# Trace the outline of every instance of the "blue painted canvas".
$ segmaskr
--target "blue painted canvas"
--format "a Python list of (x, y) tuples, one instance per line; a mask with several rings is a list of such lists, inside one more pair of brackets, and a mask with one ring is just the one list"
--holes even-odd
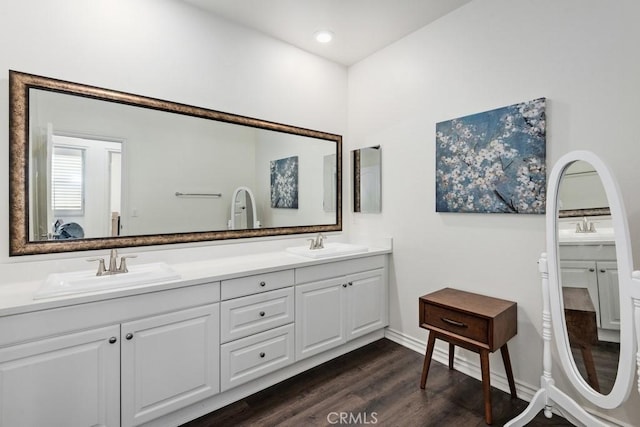
[(271, 208), (283, 208), (298, 209), (298, 156), (293, 156), (287, 158), (276, 160), (270, 162), (271, 188)]
[(512, 213), (545, 214), (546, 178), (545, 97), (530, 101), (442, 122), (436, 124), (436, 212)]

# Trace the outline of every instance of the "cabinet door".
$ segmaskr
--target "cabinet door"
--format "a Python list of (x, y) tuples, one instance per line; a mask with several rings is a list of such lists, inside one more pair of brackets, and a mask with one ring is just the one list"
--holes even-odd
[(346, 299), (347, 285), (344, 277), (296, 286), (295, 314), (296, 334), (296, 361), (317, 354), (346, 342), (345, 332), (346, 318)]
[(593, 261), (560, 261), (561, 283), (563, 287), (587, 288), (594, 307), (596, 311), (597, 326), (601, 326), (600, 308), (600, 303), (598, 287), (598, 279), (596, 271), (596, 263)]
[(609, 329), (620, 330), (620, 301), (619, 294), (618, 271), (616, 262), (597, 262), (597, 266), (598, 283), (600, 302), (600, 315), (601, 327), (604, 329)]
[(103, 328), (65, 335), (0, 349), (0, 427), (10, 427), (53, 426), (57, 427), (120, 426), (120, 409), (119, 386), (120, 358), (119, 325)]
[(347, 276), (348, 290), (347, 319), (347, 339), (349, 340), (369, 333), (382, 328), (386, 326), (388, 322), (387, 317), (387, 299), (386, 282), (384, 274), (384, 268)]
[(134, 426), (166, 414), (215, 394), (219, 391), (219, 303), (171, 313), (122, 324), (122, 350), (121, 390), (122, 402), (122, 426)]

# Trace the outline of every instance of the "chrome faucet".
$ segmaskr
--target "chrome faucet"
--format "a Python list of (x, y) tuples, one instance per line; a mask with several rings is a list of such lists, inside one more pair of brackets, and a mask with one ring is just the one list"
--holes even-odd
[(578, 233), (594, 233), (596, 232), (595, 225), (594, 223), (589, 221), (586, 216), (582, 218), (584, 219), (580, 222), (576, 223), (576, 228), (575, 232)]
[(319, 249), (323, 249), (324, 247), (324, 241), (325, 237), (323, 234), (319, 233), (315, 238), (316, 239), (308, 239), (306, 240), (310, 241), (310, 245), (309, 249), (314, 250)]
[(105, 262), (104, 258), (100, 258), (88, 259), (87, 262), (92, 262), (96, 261), (99, 262), (98, 268), (96, 276), (112, 275), (117, 274), (124, 273), (128, 272), (126, 261), (127, 258), (134, 258), (138, 255), (120, 256), (120, 264), (121, 265), (117, 266), (117, 259), (118, 257), (116, 249), (111, 249), (110, 253), (109, 264), (108, 268), (105, 267)]

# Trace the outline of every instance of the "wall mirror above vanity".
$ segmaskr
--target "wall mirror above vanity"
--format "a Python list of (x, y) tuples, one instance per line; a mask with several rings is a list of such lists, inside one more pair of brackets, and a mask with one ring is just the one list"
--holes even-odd
[[(10, 71), (10, 256), (20, 255), (269, 236), (337, 231), (342, 229), (341, 179), (342, 136), (177, 103), (18, 72)], [(241, 195), (252, 194), (250, 204), (234, 190), (245, 189)], [(251, 209), (248, 217), (243, 207)]]
[(381, 213), (381, 151), (381, 147), (379, 146), (366, 147), (352, 151), (353, 175), (353, 182), (354, 212), (367, 213)]

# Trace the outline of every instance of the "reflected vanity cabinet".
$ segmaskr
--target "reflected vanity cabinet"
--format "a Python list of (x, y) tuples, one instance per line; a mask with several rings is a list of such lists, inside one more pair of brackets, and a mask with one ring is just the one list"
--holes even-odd
[(599, 330), (600, 338), (606, 341), (618, 341), (617, 332), (620, 328), (620, 316), (618, 276), (615, 248), (614, 244), (560, 244), (560, 266), (561, 280), (563, 287), (575, 287), (587, 289), (596, 312), (596, 320)]
[(117, 426), (175, 426), (198, 417), (382, 337), (388, 323), (387, 256), (378, 254), (345, 260), (333, 260), (208, 283), (15, 314), (0, 317), (0, 427), (53, 425), (82, 427), (90, 425)]

